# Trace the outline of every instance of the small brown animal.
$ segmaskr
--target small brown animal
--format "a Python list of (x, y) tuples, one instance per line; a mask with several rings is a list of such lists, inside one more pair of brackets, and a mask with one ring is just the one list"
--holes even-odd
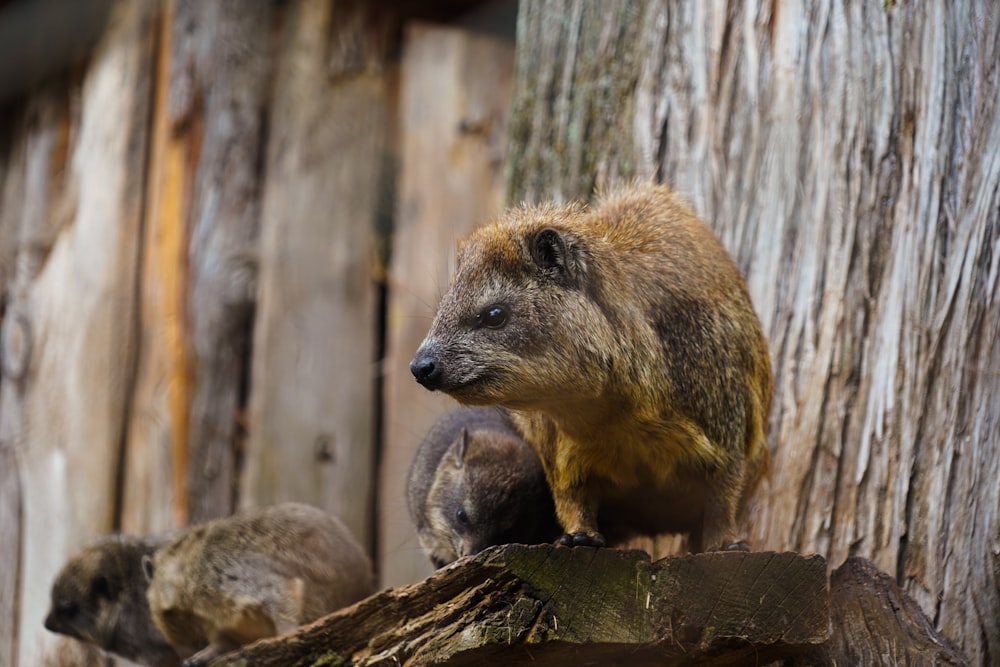
[(314, 507), (295, 503), (286, 503), (193, 526), (143, 563), (150, 583), (147, 595), (154, 622), (185, 660), (185, 667), (203, 665), (221, 654), (258, 639), (284, 633), (368, 596), (374, 590), (371, 562), (340, 520)]
[(498, 221), (475, 230), (459, 247), (456, 272), (428, 333), (410, 366), (414, 377), (428, 389), (441, 390), (469, 405), (499, 404), (510, 408), (516, 427), (541, 457), (568, 545), (601, 545), (639, 534), (689, 533), (692, 551), (738, 546), (738, 517), (768, 466), (769, 454), (765, 434), (773, 386), (766, 342), (740, 272), (717, 238), (667, 186), (633, 185), (607, 195), (593, 208), (578, 205), (525, 207), (510, 211)]
[(534, 451), (518, 434), (505, 411), (495, 407), (458, 408), (442, 416), (424, 438), (410, 467), (407, 485), (408, 508), (418, 531), (419, 542), (437, 568), (464, 556), (477, 553), (488, 546), (511, 543), (551, 543), (559, 537), (561, 531), (556, 518), (552, 498), (539, 460)]
[(122, 536), (106, 536), (86, 547), (66, 563), (57, 576), (51, 590), (51, 606), (44, 623), (47, 630), (69, 636), (149, 667), (180, 667), (181, 658), (153, 623), (146, 598), (147, 580), (143, 573), (142, 559), (151, 556), (162, 543), (161, 539)]

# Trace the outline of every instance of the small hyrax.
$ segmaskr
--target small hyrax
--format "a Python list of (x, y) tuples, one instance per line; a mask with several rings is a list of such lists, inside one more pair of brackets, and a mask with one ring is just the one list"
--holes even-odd
[(295, 503), (287, 503), (207, 522), (190, 528), (143, 563), (150, 582), (147, 596), (154, 622), (185, 660), (185, 667), (202, 665), (221, 654), (257, 639), (280, 634), (368, 596), (374, 590), (370, 560), (339, 519), (313, 507)]
[(44, 623), (47, 629), (94, 645), (132, 661), (150, 667), (180, 667), (181, 659), (154, 624), (146, 601), (147, 580), (143, 573), (142, 560), (151, 556), (164, 540), (123, 536), (107, 536), (86, 547), (67, 562), (56, 577), (51, 590), (51, 606)]
[(410, 369), (426, 388), (444, 391), (468, 405), (500, 404), (510, 409), (516, 428), (539, 454), (564, 532), (562, 544), (599, 546), (635, 535), (689, 533), (691, 551), (742, 546), (737, 520), (769, 464), (766, 430), (773, 386), (766, 342), (739, 269), (710, 230), (668, 187), (640, 183), (606, 194), (595, 206), (551, 205), (517, 208), (475, 231), (460, 244), (455, 275)]
[(425, 436), (410, 467), (407, 484), (408, 505), (422, 547), (437, 568), (464, 556), (477, 553), (488, 546), (512, 543), (536, 544), (555, 541), (561, 533), (555, 514), (552, 499), (538, 456), (515, 429), (505, 411), (494, 407), (461, 407), (443, 415)]

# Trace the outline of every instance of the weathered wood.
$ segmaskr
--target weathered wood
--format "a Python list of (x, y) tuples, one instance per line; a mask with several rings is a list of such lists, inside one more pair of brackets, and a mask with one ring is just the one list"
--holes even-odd
[(485, 665), (617, 665), (741, 664), (749, 659), (766, 662), (800, 654), (827, 640), (829, 630), (825, 562), (819, 557), (806, 558), (790, 553), (716, 553), (666, 559), (652, 563), (644, 552), (507, 545), (456, 562), (419, 584), (388, 590), (282, 638), (263, 641), (222, 658), (215, 665), (301, 666), (328, 664), (381, 665)]
[(432, 568), (420, 549), (405, 503), (406, 474), (420, 440), (439, 415), (455, 404), (451, 399), (418, 386), (407, 367), (428, 328), (436, 305), (448, 281), (456, 239), (501, 210), (505, 151), (513, 70), (513, 47), (509, 42), (451, 27), (412, 24), (406, 29), (400, 77), (400, 164), (396, 215), (389, 275), (386, 327), (387, 345), (384, 364), (385, 430), (379, 492), (379, 568), (383, 583), (393, 585), (414, 582), (428, 575)]
[(886, 574), (877, 570), (869, 560), (855, 557), (849, 559), (832, 573), (830, 579), (831, 637), (828, 643), (810, 655), (802, 664), (847, 665), (910, 665), (915, 667), (937, 665), (969, 665), (968, 661), (954, 644), (936, 630), (915, 602)]
[(975, 665), (1000, 660), (1000, 598), (991, 560), (1000, 552), (1000, 410), (1000, 253), (1000, 80), (990, 74), (1000, 59), (1000, 4), (990, 0), (912, 4), (823, 2), (717, 3), (628, 0), (612, 3), (525, 0), (521, 6), (509, 187), (511, 200), (588, 197), (592, 188), (633, 176), (671, 181), (713, 226), (747, 274), (749, 287), (769, 338), (776, 381), (776, 404), (772, 417), (773, 473), (752, 516), (751, 541), (756, 547), (817, 552), (836, 562), (859, 553), (896, 577), (943, 632), (957, 640)]
[(4, 360), (0, 390), (0, 432), (7, 448), (14, 446), (22, 493), (20, 509), (20, 576), (16, 666), (56, 664), (82, 654), (75, 643), (63, 641), (42, 628), (52, 578), (69, 554), (94, 535), (111, 531), (115, 524), (117, 483), (134, 353), (135, 289), (138, 263), (152, 54), (150, 35), (151, 17), (147, 3), (118, 2), (109, 27), (92, 57), (81, 87), (72, 95), (42, 98), (37, 115), (27, 117), (22, 205), (4, 200), (18, 210), (16, 276), (6, 290), (7, 305), (3, 320)]
[(271, 11), (269, 2), (232, 3), (184, 1), (164, 3), (161, 32), (159, 89), (154, 115), (154, 145), (151, 157), (150, 200), (144, 258), (141, 354), (128, 450), (123, 526), (133, 532), (140, 533), (227, 514), (233, 510), (237, 491), (237, 462), (243, 428), (241, 415), (249, 371), (249, 350), (256, 282), (256, 248), (259, 213), (259, 181), (270, 58)]
[(258, 305), (254, 330), (248, 442), (240, 502), (245, 508), (287, 500), (305, 501), (337, 513), (365, 546), (372, 544), (376, 303), (373, 260), (386, 99), (381, 26), (367, 23), (367, 3), (335, 3), (330, 0), (299, 0), (287, 8), (285, 31), (276, 71), (261, 218)]

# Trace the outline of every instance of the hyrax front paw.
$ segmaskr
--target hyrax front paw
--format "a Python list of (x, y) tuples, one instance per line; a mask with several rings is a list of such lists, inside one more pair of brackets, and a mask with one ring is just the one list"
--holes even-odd
[(585, 546), (596, 547), (606, 547), (606, 541), (603, 535), (598, 532), (591, 533), (579, 532), (574, 533), (565, 534), (559, 538), (558, 544), (562, 546), (573, 547)]

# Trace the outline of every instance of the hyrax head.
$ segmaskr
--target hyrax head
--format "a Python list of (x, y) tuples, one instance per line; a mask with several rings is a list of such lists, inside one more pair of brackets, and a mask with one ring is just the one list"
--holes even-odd
[(51, 605), (44, 624), (49, 631), (66, 635), (105, 648), (109, 648), (110, 638), (108, 631), (115, 626), (128, 575), (122, 566), (122, 559), (117, 544), (110, 541), (89, 546), (66, 563), (57, 576), (51, 590)]
[(462, 428), (440, 461), (427, 498), (427, 523), (419, 532), (420, 542), (437, 568), (464, 556), (475, 554), (489, 546), (512, 543), (534, 544), (553, 541), (561, 531), (556, 521), (553, 503), (539, 460), (531, 448), (514, 433), (487, 429)]
[(51, 606), (44, 623), (48, 630), (75, 638), (143, 664), (159, 667), (180, 665), (179, 657), (153, 624), (145, 597), (146, 583), (141, 570), (141, 561), (155, 551), (159, 544), (157, 540), (119, 536), (109, 536), (89, 545), (67, 562), (57, 576), (51, 591)]
[[(443, 296), (430, 330), (411, 363), (410, 370), (418, 382), (428, 389), (444, 391), (466, 405), (504, 404), (513, 407), (566, 398), (567, 386), (584, 395), (593, 395), (602, 384), (600, 349), (593, 341), (594, 332), (608, 326), (591, 294), (596, 276), (592, 275), (591, 254), (579, 224), (584, 211), (577, 206), (559, 207), (549, 206), (516, 210), (500, 220), (476, 230), (460, 244), (456, 270), (447, 293)], [(579, 367), (588, 368), (587, 377), (580, 377)]]

